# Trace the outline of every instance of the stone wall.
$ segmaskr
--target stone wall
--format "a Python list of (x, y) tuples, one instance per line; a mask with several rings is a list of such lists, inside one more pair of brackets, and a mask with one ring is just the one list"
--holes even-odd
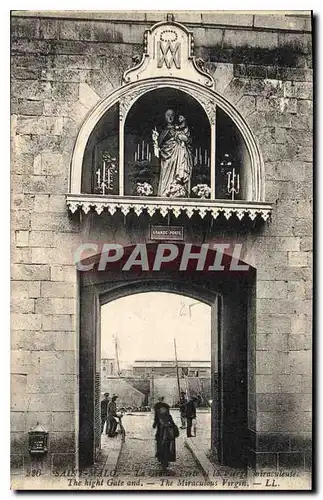
[[(86, 13), (57, 18), (50, 12), (45, 18), (22, 12), (12, 16), (12, 202), (12, 458), (14, 467), (28, 466), (28, 432), (38, 421), (48, 428), (50, 435), (48, 462), (51, 468), (76, 461), (78, 385), (78, 324), (77, 278), (73, 262), (73, 251), (81, 241), (95, 240), (130, 244), (146, 240), (148, 224), (139, 226), (137, 218), (129, 216), (126, 224), (108, 215), (81, 217), (68, 215), (64, 197), (68, 190), (70, 162), (76, 137), (84, 118), (97, 102), (119, 86), (124, 70), (132, 65), (132, 56), (142, 52), (143, 33), (151, 24), (167, 18), (164, 12), (117, 14), (98, 13), (92, 21)], [(244, 260), (257, 269), (255, 321), (250, 330), (249, 387), (249, 426), (253, 460), (261, 467), (299, 464), (308, 467), (311, 424), (312, 202), (312, 56), (310, 17), (305, 15), (265, 15), (183, 12), (174, 16), (193, 31), (197, 55), (204, 58), (217, 83), (217, 90), (236, 106), (257, 138), (264, 159), (266, 180), (266, 200), (273, 203), (272, 220), (256, 231), (245, 233), (236, 228), (227, 231), (216, 225), (206, 233), (197, 219), (187, 231), (187, 242), (216, 242), (220, 238), (243, 243)]]

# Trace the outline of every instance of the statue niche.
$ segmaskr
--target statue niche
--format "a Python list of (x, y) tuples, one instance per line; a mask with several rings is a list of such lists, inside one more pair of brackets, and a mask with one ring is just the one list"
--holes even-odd
[(139, 196), (154, 196), (169, 198), (210, 197), (210, 126), (205, 112), (197, 101), (189, 95), (171, 88), (163, 88), (148, 93), (138, 99), (129, 112), (125, 126), (125, 194)]
[(168, 109), (165, 113), (165, 126), (159, 134), (156, 128), (153, 131), (152, 135), (154, 146), (154, 153), (156, 157), (160, 157), (160, 171), (157, 195), (163, 197), (177, 196), (178, 197), (189, 197), (191, 190), (191, 180), (193, 163), (192, 144), (192, 139), (190, 131), (186, 123), (186, 119), (183, 115), (179, 114), (177, 125), (175, 122), (175, 113), (172, 109)]
[[(143, 94), (128, 111), (120, 139), (120, 118), (122, 114), (119, 103), (114, 104), (100, 119), (90, 134), (83, 159), (82, 192), (111, 197), (119, 196), (154, 197), (166, 199), (184, 198), (214, 198), (210, 193), (212, 160), (215, 166), (214, 177), (214, 187), (215, 199), (225, 199), (229, 200), (248, 199), (252, 198), (250, 178), (250, 157), (242, 136), (234, 123), (218, 105), (216, 112), (216, 133), (212, 153), (210, 123), (205, 111), (195, 98), (184, 92), (173, 88), (163, 87)], [(125, 155), (120, 157), (120, 147)]]

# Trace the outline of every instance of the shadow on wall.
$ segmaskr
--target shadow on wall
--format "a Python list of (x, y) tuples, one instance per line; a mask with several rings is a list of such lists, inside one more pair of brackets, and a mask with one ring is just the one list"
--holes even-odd
[[(304, 43), (290, 43), (273, 49), (256, 47), (254, 48), (247, 45), (235, 47), (223, 47), (221, 43), (210, 47), (202, 47), (196, 48), (196, 52), (201, 54), (207, 62), (211, 62), (241, 64), (261, 65), (294, 67), (298, 67), (306, 59), (309, 68), (312, 66), (311, 46), (304, 46)], [(241, 74), (236, 76), (253, 76), (255, 75)], [(270, 77), (275, 79), (278, 75)]]

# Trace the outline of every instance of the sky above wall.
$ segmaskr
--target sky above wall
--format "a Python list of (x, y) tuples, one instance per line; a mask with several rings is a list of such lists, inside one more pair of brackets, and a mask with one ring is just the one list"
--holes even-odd
[(133, 364), (134, 360), (174, 360), (174, 338), (176, 338), (178, 360), (210, 360), (211, 346), (211, 307), (194, 299), (174, 294), (159, 292), (149, 292), (127, 296), (102, 306), (101, 315), (101, 357), (115, 358), (115, 350), (114, 337), (117, 336), (120, 368), (125, 368)]

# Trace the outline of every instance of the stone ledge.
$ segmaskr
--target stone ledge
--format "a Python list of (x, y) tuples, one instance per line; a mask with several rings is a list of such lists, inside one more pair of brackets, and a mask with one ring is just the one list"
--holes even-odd
[[(199, 12), (194, 10), (188, 11), (179, 10), (171, 12), (174, 16), (176, 22), (184, 23), (191, 27), (198, 26), (215, 26), (245, 28), (266, 31), (307, 32), (311, 32), (311, 18), (310, 11), (301, 11), (301, 15), (294, 11), (270, 11), (266, 14), (259, 15), (256, 11), (203, 11)], [(59, 19), (71, 21), (102, 21), (114, 23), (127, 23), (145, 25), (167, 20), (168, 11), (103, 11), (74, 10), (60, 11), (15, 10), (11, 12), (12, 17), (21, 19), (25, 18), (42, 19)], [(33, 28), (37, 31), (39, 27), (38, 24)]]
[(210, 214), (215, 220), (218, 216), (223, 215), (227, 221), (234, 216), (241, 221), (244, 217), (253, 221), (258, 217), (266, 222), (269, 218), (273, 207), (269, 203), (238, 200), (217, 200), (186, 198), (167, 198), (124, 196), (110, 196), (86, 194), (79, 194), (68, 194), (66, 200), (69, 211), (73, 214), (80, 209), (86, 214), (90, 212), (92, 207), (99, 216), (103, 211), (107, 211), (112, 216), (116, 213), (121, 213), (125, 216), (133, 211), (138, 217), (143, 213), (147, 213), (151, 217), (158, 211), (165, 218), (170, 212), (177, 217), (184, 213), (190, 218), (196, 213), (203, 219), (206, 215)]
[(300, 15), (296, 12), (285, 15), (278, 14), (274, 12), (269, 14), (261, 15), (255, 15), (254, 20), (254, 27), (261, 28), (281, 29), (285, 30), (296, 31), (311, 31), (311, 17), (308, 11), (300, 11)]
[(120, 454), (122, 449), (123, 443), (120, 435), (114, 438), (110, 438), (106, 435), (102, 435), (101, 440), (106, 441), (106, 446), (102, 446), (101, 442), (101, 448), (99, 456), (97, 461), (92, 468), (101, 467), (107, 470), (114, 472), (116, 470)]

